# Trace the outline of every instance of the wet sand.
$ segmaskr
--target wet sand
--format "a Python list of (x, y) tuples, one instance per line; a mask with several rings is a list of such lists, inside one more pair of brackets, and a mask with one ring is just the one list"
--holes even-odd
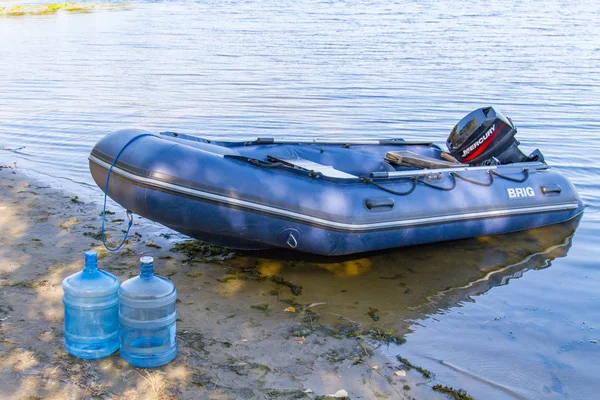
[[(425, 378), (413, 369), (405, 377), (393, 375), (406, 367), (384, 355), (385, 342), (397, 340), (394, 335), (365, 331), (365, 325), (339, 313), (326, 313), (330, 319), (320, 318), (324, 304), (301, 303), (298, 288), (290, 281), (273, 279), (267, 263), (254, 261), (255, 268), (247, 268), (249, 258), (218, 255), (210, 262), (205, 248), (200, 258), (172, 251), (173, 243), (163, 237), (147, 237), (138, 224), (134, 225), (128, 244), (118, 253), (107, 253), (98, 238), (101, 208), (95, 203), (84, 203), (72, 193), (64, 193), (26, 177), (18, 168), (2, 168), (0, 172), (0, 395), (3, 399), (72, 398), (138, 398), (277, 399), (317, 398), (346, 389), (351, 399), (402, 398), (445, 398), (430, 389), (437, 382)], [(130, 367), (115, 354), (104, 359), (89, 361), (74, 358), (64, 351), (62, 343), (63, 312), (61, 281), (82, 268), (83, 252), (90, 249), (99, 250), (100, 267), (124, 280), (137, 274), (139, 257), (146, 254), (155, 257), (155, 272), (173, 280), (179, 291), (177, 333), (180, 354), (168, 365), (153, 370)], [(106, 217), (110, 241), (117, 242), (126, 226), (121, 209)], [(354, 262), (346, 268), (358, 268)]]

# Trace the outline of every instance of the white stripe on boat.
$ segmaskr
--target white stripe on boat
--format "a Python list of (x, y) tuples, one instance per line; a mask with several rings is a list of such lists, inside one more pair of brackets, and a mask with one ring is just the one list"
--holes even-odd
[[(324, 226), (328, 228), (358, 232), (381, 229), (399, 228), (408, 226), (455, 222), (472, 219), (477, 219), (512, 216), (534, 213), (551, 212), (573, 210), (579, 207), (579, 202), (573, 202), (550, 205), (495, 210), (479, 212), (474, 212), (432, 217), (425, 217), (395, 221), (361, 224), (353, 224), (337, 222), (270, 206), (190, 188), (185, 187), (134, 174), (113, 166), (111, 173), (115, 173), (135, 182), (169, 190), (217, 202), (224, 203), (244, 208)], [(108, 170), (110, 164), (103, 161), (94, 156), (90, 155), (89, 160)]]

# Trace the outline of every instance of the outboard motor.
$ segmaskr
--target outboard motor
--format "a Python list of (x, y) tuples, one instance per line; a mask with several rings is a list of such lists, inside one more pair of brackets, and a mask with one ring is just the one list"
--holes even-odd
[(471, 165), (493, 165), (529, 161), (543, 161), (543, 157), (538, 149), (528, 157), (522, 153), (518, 147), (519, 143), (515, 138), (517, 131), (510, 119), (492, 107), (484, 107), (470, 113), (458, 122), (447, 139), (447, 146), (450, 152), (459, 162)]

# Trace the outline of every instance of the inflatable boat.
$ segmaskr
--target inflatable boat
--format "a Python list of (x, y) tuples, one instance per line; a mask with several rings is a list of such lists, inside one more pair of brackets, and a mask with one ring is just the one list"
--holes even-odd
[(122, 130), (109, 134), (96, 144), (89, 157), (90, 170), (94, 180), (107, 195), (128, 210), (194, 238), (236, 249), (260, 249), (280, 247), (322, 255), (343, 255), (425, 243), (505, 233), (569, 221), (582, 213), (584, 206), (576, 190), (567, 178), (551, 168), (538, 150), (527, 156), (519, 150), (512, 121), (490, 106), (471, 112), (457, 124), (447, 140), (448, 152), (433, 143), (406, 141), (402, 139), (332, 140), (282, 140), (267, 138), (245, 141), (215, 141), (172, 132), (155, 134), (139, 130)]

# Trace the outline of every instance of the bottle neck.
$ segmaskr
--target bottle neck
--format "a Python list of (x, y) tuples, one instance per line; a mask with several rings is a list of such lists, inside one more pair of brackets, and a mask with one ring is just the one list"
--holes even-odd
[(89, 274), (91, 274), (97, 272), (98, 270), (97, 262), (87, 261), (84, 268), (84, 273)]
[(92, 274), (98, 271), (98, 264), (97, 253), (92, 251), (90, 251), (85, 253), (84, 264), (84, 273)]
[(141, 270), (140, 277), (147, 279), (151, 278), (154, 274), (153, 273), (153, 263), (141, 263)]

